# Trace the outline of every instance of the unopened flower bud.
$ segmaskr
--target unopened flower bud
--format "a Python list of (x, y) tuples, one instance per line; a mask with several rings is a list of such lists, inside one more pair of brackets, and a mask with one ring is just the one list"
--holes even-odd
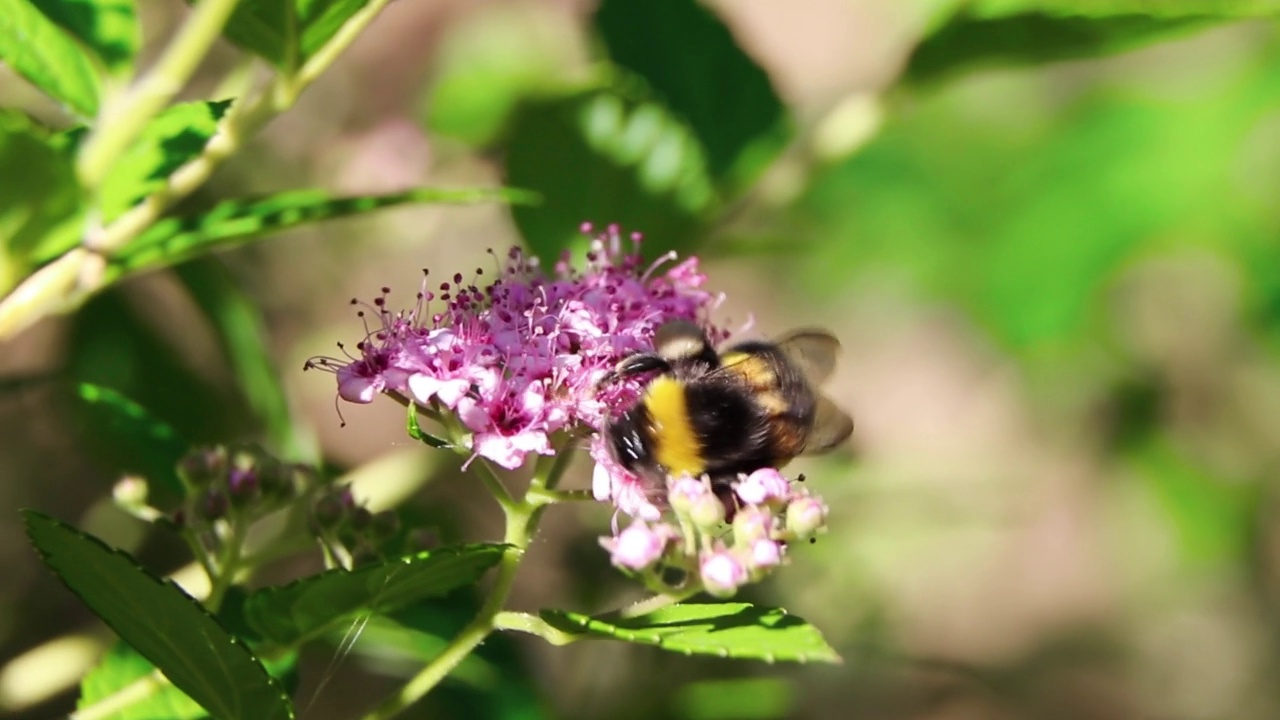
[(318, 528), (323, 531), (331, 531), (339, 527), (347, 519), (348, 507), (340, 494), (325, 494), (316, 500), (312, 510), (312, 516)]
[(762, 538), (755, 541), (750, 547), (750, 566), (753, 571), (767, 570), (777, 566), (781, 563), (782, 553), (781, 543), (771, 540)]
[(254, 468), (242, 469), (237, 467), (232, 469), (228, 476), (228, 494), (232, 505), (238, 508), (247, 506), (260, 497), (261, 493), (259, 476)]
[(207, 488), (201, 495), (196, 505), (196, 513), (202, 519), (210, 522), (220, 519), (226, 515), (229, 508), (229, 503), (227, 495), (217, 488)]
[(787, 497), (790, 491), (790, 483), (779, 471), (773, 468), (760, 468), (738, 482), (735, 488), (736, 493), (743, 502), (749, 505), (761, 505), (771, 502), (781, 502)]
[(708, 593), (718, 597), (730, 597), (735, 594), (737, 589), (748, 581), (748, 573), (746, 568), (729, 550), (721, 549), (705, 554), (700, 561), (700, 574), (704, 588)]
[(715, 528), (725, 521), (726, 513), (725, 508), (721, 499), (709, 492), (693, 501), (688, 516), (695, 526), (701, 530), (709, 530)]
[(771, 539), (774, 522), (774, 516), (767, 511), (757, 507), (748, 507), (737, 513), (733, 521), (733, 535), (735, 547), (749, 547), (757, 541), (763, 539)]
[(703, 480), (684, 475), (672, 481), (668, 493), (668, 500), (671, 507), (678, 514), (688, 516), (699, 499), (709, 495), (710, 491), (706, 484)]
[(180, 478), (187, 486), (194, 488), (205, 487), (226, 477), (228, 463), (227, 454), (225, 448), (218, 446), (192, 450), (178, 461), (177, 471)]
[(791, 502), (788, 506), (786, 512), (786, 529), (799, 539), (805, 539), (811, 537), (824, 528), (827, 512), (827, 507), (819, 498), (809, 495), (802, 495)]
[(113, 489), (113, 498), (120, 506), (128, 508), (140, 508), (145, 506), (148, 498), (148, 486), (145, 479), (135, 476), (126, 476), (116, 483)]
[(610, 551), (613, 565), (634, 570), (644, 570), (659, 560), (665, 551), (671, 534), (663, 531), (663, 527), (651, 528), (642, 521), (637, 521), (619, 533), (616, 537), (602, 540), (602, 545)]

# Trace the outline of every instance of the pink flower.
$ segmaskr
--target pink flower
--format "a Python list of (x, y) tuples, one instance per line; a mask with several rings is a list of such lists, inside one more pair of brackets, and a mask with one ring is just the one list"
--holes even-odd
[(652, 528), (642, 521), (637, 521), (619, 533), (615, 538), (601, 539), (601, 544), (610, 551), (613, 564), (619, 567), (637, 571), (643, 570), (656, 563), (663, 554), (672, 536), (670, 530), (662, 524)]
[(773, 501), (781, 501), (786, 499), (790, 492), (790, 482), (778, 470), (769, 467), (756, 470), (738, 482), (735, 487), (736, 494), (745, 503), (752, 505), (760, 505)]
[[(337, 376), (340, 399), (365, 404), (381, 393), (395, 393), (425, 406), (453, 411), (472, 434), (472, 452), (508, 469), (520, 466), (530, 454), (550, 454), (552, 434), (584, 426), (598, 431), (614, 408), (634, 401), (640, 389), (638, 383), (614, 383), (600, 390), (595, 385), (621, 358), (650, 347), (655, 328), (671, 319), (700, 320), (719, 299), (701, 288), (705, 280), (694, 257), (662, 271), (669, 257), (644, 268), (639, 253), (640, 235), (633, 235), (630, 249), (624, 249), (620, 230), (614, 225), (595, 237), (584, 268), (576, 269), (562, 258), (548, 276), (537, 261), (512, 248), (487, 284), (480, 268), (469, 281), (460, 273), (430, 289), (425, 275), (414, 306), (394, 311), (388, 308), (389, 288), (357, 313), (366, 323), (366, 334), (347, 358), (315, 357), (306, 366), (332, 371)], [(636, 479), (615, 474), (620, 468), (605, 466), (609, 481), (598, 483), (602, 500), (610, 500), (626, 514), (652, 516), (655, 505), (647, 499), (663, 490), (641, 486)]]
[(729, 551), (722, 548), (705, 554), (701, 559), (699, 569), (704, 588), (708, 593), (720, 597), (731, 597), (741, 585), (745, 584), (749, 579), (746, 567)]
[(761, 538), (752, 543), (749, 563), (752, 570), (756, 572), (773, 568), (781, 564), (782, 546), (777, 541)]
[(786, 529), (799, 539), (805, 539), (812, 536), (824, 528), (828, 510), (824, 502), (815, 496), (805, 494), (795, 498), (786, 508)]

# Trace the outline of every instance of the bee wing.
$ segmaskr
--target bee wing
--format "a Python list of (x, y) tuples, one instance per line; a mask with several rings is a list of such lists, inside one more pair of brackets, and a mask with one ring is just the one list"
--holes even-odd
[(853, 431), (854, 423), (850, 415), (842, 410), (829, 399), (824, 396), (819, 396), (816, 403), (813, 427), (806, 439), (804, 454), (809, 455), (825, 453), (848, 439)]
[(816, 329), (800, 329), (791, 332), (778, 339), (776, 344), (800, 370), (806, 379), (815, 386), (825, 382), (833, 373), (837, 357), (841, 348), (839, 341), (827, 331)]

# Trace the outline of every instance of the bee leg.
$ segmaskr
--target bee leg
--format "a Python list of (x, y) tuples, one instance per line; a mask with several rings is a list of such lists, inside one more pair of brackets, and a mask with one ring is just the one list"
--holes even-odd
[(736, 476), (721, 476), (711, 478), (711, 489), (724, 507), (726, 523), (732, 523), (739, 506), (739, 502), (731, 483), (736, 480)]
[(652, 354), (636, 354), (623, 359), (607, 374), (596, 384), (600, 386), (636, 375), (651, 372), (670, 370), (670, 365), (667, 360)]

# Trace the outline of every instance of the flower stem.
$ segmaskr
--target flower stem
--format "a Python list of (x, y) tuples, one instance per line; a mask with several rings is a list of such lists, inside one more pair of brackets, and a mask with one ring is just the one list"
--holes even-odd
[(97, 187), (116, 162), (151, 119), (182, 89), (221, 33), (239, 0), (201, 0), (152, 68), (130, 89), (117, 107), (108, 107), (102, 115), (97, 129), (91, 134), (78, 158), (77, 172), (83, 186), (93, 189)]
[(393, 717), (422, 698), (478, 646), (497, 626), (495, 621), (508, 597), (541, 509), (521, 503), (506, 510), (507, 527), (504, 539), (509, 546), (501, 557), (496, 581), (489, 595), (475, 617), (449, 644), (445, 649), (397, 692), (371, 712), (364, 716), (363, 720), (386, 720)]
[(570, 462), (574, 440), (568, 437), (558, 448), (554, 456), (542, 458), (536, 467), (527, 494), (519, 501), (514, 501), (483, 458), (478, 458), (482, 478), (490, 476), (486, 484), (496, 483), (496, 488), (490, 487), (503, 509), (506, 522), (504, 542), (508, 545), (499, 563), (495, 583), (477, 614), (460, 632), (443, 651), (395, 693), (361, 720), (388, 720), (420, 700), (494, 631), (498, 629), (520, 630), (538, 635), (555, 644), (565, 644), (573, 637), (553, 628), (540, 619), (527, 614), (502, 611), (511, 592), (518, 569), (547, 505), (559, 494), (552, 491)]
[(551, 644), (559, 646), (568, 644), (580, 640), (582, 636), (560, 630), (552, 626), (540, 617), (523, 612), (502, 611), (495, 616), (493, 624), (496, 629), (517, 631), (535, 635)]

